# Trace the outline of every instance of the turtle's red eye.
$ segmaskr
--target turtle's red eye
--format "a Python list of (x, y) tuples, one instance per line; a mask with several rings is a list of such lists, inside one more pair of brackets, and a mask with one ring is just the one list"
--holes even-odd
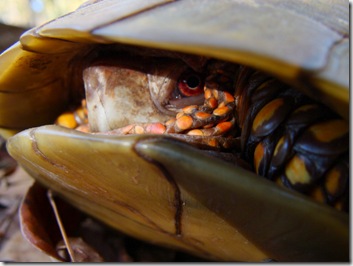
[(203, 93), (203, 89), (204, 83), (201, 77), (198, 73), (190, 72), (186, 72), (181, 75), (177, 85), (180, 92), (182, 96), (187, 96), (185, 97), (191, 96), (195, 96), (200, 94)]

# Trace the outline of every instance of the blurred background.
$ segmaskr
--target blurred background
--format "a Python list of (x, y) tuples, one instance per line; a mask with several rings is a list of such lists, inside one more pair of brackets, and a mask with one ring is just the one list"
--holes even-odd
[(19, 37), (25, 30), (42, 24), (50, 20), (75, 10), (79, 6), (87, 0), (0, 0), (0, 53), (2, 51), (17, 41)]
[(12, 1), (4, 0), (0, 0), (0, 22), (4, 24), (26, 28), (30, 28), (39, 25), (52, 19), (74, 10), (86, 0), (10, 0)]

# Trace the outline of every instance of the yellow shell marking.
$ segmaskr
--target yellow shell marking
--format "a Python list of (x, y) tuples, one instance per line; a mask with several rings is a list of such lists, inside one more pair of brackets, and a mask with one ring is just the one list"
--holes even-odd
[(275, 148), (273, 156), (276, 156), (279, 150), (283, 144), (284, 142), (284, 138), (285, 140), (284, 136), (282, 136), (277, 143)]
[(288, 179), (291, 183), (292, 184), (298, 184), (298, 183), (302, 184), (306, 184), (310, 182), (311, 177), (309, 173), (306, 168), (305, 163), (301, 158), (296, 155), (292, 159), (286, 166), (285, 172)]
[(256, 148), (254, 154), (254, 164), (257, 174), (258, 172), (258, 170), (261, 162), (263, 158), (264, 152), (264, 147), (261, 142), (256, 146)]
[(348, 124), (343, 120), (329, 120), (329, 121), (321, 123), (311, 126), (309, 130), (318, 141), (327, 143), (332, 141), (341, 137), (348, 132)]
[(284, 103), (283, 99), (279, 98), (278, 98), (265, 105), (259, 112), (256, 116), (254, 120), (253, 126), (253, 130), (255, 133), (257, 129), (263, 124), (267, 121), (270, 120), (278, 108), (284, 104)]
[(338, 183), (340, 179), (340, 172), (335, 168), (334, 168), (330, 170), (326, 176), (325, 185), (327, 186), (325, 186), (327, 190), (331, 195), (335, 195), (339, 189), (339, 183)]

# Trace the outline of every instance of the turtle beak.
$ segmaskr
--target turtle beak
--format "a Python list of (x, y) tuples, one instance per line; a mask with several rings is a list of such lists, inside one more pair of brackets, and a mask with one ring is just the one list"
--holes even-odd
[(138, 61), (122, 57), (111, 59), (101, 59), (83, 70), (83, 78), (87, 103), (88, 117), (90, 128), (92, 132), (103, 132), (113, 130), (131, 124), (140, 123), (163, 122), (168, 120), (176, 115), (175, 111), (168, 110), (164, 105), (168, 103), (175, 88), (176, 81), (186, 66), (177, 61), (172, 60), (165, 62)]
[[(261, 261), (270, 258), (282, 261), (306, 261), (349, 260), (349, 222), (348, 215), (312, 201), (297, 193), (282, 188), (245, 170), (204, 154), (198, 150), (166, 136), (145, 135), (123, 136), (109, 136), (88, 134), (55, 126), (44, 126), (21, 132), (8, 140), (8, 152), (38, 181), (53, 190), (79, 209), (128, 234), (141, 239), (179, 248), (204, 257), (219, 260)], [(237, 250), (236, 257), (233, 250)]]

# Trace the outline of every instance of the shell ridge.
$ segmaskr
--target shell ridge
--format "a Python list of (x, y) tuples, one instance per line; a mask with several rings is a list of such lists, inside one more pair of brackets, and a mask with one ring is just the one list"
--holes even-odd
[(110, 25), (122, 20), (127, 19), (129, 18), (151, 10), (154, 9), (167, 5), (180, 0), (163, 0), (166, 2), (157, 3), (153, 5), (149, 6), (139, 10), (134, 11), (115, 20), (113, 20), (107, 23), (102, 24), (97, 27), (96, 27), (91, 30), (90, 29), (90, 33), (94, 35), (94, 33), (93, 32), (101, 28), (103, 28)]

